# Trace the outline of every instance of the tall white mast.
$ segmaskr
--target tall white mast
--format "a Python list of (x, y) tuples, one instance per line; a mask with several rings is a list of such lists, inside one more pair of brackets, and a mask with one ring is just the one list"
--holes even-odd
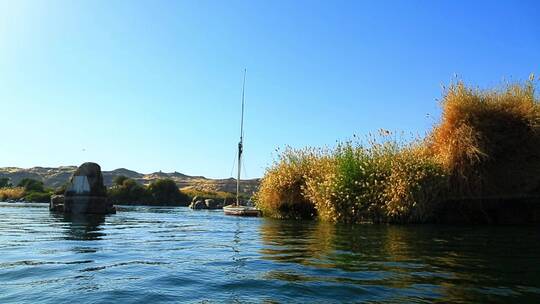
[(238, 168), (237, 179), (236, 200), (236, 204), (238, 207), (240, 200), (239, 202), (240, 187), (241, 163), (242, 156), (243, 150), (243, 128), (244, 106), (245, 84), (247, 69), (244, 69), (243, 85), (242, 90), (242, 103), (241, 120), (240, 141), (238, 145)]

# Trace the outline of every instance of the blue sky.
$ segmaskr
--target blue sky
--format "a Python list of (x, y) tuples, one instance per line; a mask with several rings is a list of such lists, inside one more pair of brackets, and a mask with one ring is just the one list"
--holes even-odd
[(247, 67), (246, 112), (245, 177), (259, 177), (272, 161), (277, 147), (331, 146), (356, 134), (361, 136), (381, 128), (421, 135), (429, 130), (439, 115), (437, 100), (441, 97), (442, 87), (457, 77), (480, 87), (496, 86), (505, 80), (524, 80), (532, 73), (540, 74), (540, 5), (535, 1), (358, 1), (24, 1), (0, 0), (0, 109), (2, 132), (0, 148), (0, 166), (22, 167), (72, 165), (88, 161), (98, 162), (106, 170), (124, 167), (147, 173), (161, 170), (213, 177), (230, 177), (238, 139), (242, 72)]

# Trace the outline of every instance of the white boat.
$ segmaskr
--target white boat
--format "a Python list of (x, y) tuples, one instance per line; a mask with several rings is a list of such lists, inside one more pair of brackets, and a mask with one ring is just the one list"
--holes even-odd
[(256, 217), (260, 216), (261, 211), (254, 207), (244, 206), (238, 205), (232, 204), (234, 205), (230, 205), (223, 207), (224, 214), (228, 215), (241, 216), (251, 216)]
[(229, 205), (223, 207), (224, 214), (228, 215), (243, 216), (258, 216), (262, 213), (256, 207), (250, 206), (244, 206), (240, 204), (240, 184), (241, 170), (243, 147), (243, 129), (244, 107), (244, 99), (246, 74), (246, 70), (244, 70), (243, 86), (242, 91), (242, 105), (241, 120), (240, 141), (238, 145), (238, 169), (237, 176), (236, 199), (236, 203)]

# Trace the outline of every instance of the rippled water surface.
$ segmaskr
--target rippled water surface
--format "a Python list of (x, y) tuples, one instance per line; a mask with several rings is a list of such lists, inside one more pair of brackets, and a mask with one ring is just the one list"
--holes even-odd
[(187, 208), (145, 207), (120, 207), (117, 214), (104, 217), (68, 217), (50, 214), (46, 205), (0, 203), (0, 303), (159, 303), (182, 302), (299, 302), (307, 303), (356, 302), (489, 302), (540, 303), (540, 227), (478, 227), (361, 225), (352, 227), (332, 225), (314, 222), (291, 222), (252, 218), (225, 217), (221, 211), (193, 211)]

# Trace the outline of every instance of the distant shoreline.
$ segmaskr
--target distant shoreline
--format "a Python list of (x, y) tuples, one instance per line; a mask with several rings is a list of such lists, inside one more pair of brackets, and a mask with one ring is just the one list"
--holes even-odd
[[(105, 186), (112, 187), (114, 178), (120, 176), (125, 176), (136, 181), (138, 183), (146, 186), (158, 179), (168, 178), (174, 180), (180, 189), (191, 188), (201, 191), (213, 191), (236, 192), (236, 179), (232, 178), (217, 179), (207, 178), (203, 176), (191, 176), (177, 172), (167, 173), (158, 171), (153, 173), (145, 174), (128, 169), (120, 168), (110, 171), (103, 171), (104, 181)], [(60, 187), (67, 182), (77, 167), (75, 166), (61, 166), (59, 167), (33, 167), (28, 169), (15, 167), (4, 167), (0, 168), (0, 178), (9, 178), (14, 185), (18, 184), (23, 178), (31, 178), (43, 182), (45, 187), (54, 188)], [(260, 178), (249, 179), (241, 180), (241, 192), (251, 194), (257, 191), (260, 182)]]

